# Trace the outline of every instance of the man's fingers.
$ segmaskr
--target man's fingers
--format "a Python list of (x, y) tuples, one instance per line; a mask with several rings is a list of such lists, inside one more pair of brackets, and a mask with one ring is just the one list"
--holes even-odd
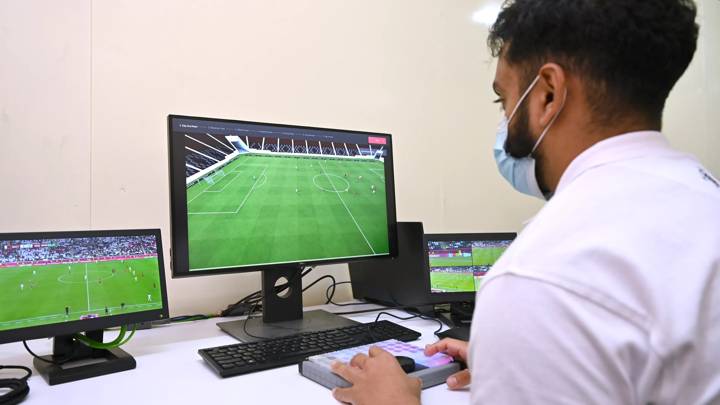
[(448, 387), (452, 389), (460, 389), (470, 384), (471, 379), (470, 370), (465, 369), (448, 377), (447, 382)]
[(451, 343), (454, 340), (450, 338), (444, 338), (437, 342), (432, 344), (426, 345), (425, 350), (425, 354), (429, 356), (439, 352), (445, 352), (447, 348)]
[(348, 403), (353, 404), (353, 396), (352, 387), (349, 388), (333, 388), (332, 393), (333, 397), (337, 400), (344, 403)]
[(354, 356), (351, 360), (349, 364), (352, 366), (357, 367), (363, 370), (368, 359), (368, 356), (362, 353), (358, 353), (358, 354)]
[(426, 356), (431, 356), (439, 352), (445, 353), (453, 357), (459, 358), (462, 360), (466, 360), (467, 343), (459, 340), (449, 338), (445, 338), (431, 345), (426, 346), (424, 351)]
[(427, 356), (431, 356), (439, 352), (439, 342), (437, 343), (425, 345), (424, 354)]
[(376, 357), (381, 356), (386, 354), (389, 355), (391, 354), (377, 346), (371, 346), (369, 350), (369, 356), (372, 357)]
[(352, 384), (355, 380), (357, 376), (358, 369), (354, 367), (344, 363), (336, 361), (331, 364), (331, 368), (332, 372), (338, 375), (346, 380)]

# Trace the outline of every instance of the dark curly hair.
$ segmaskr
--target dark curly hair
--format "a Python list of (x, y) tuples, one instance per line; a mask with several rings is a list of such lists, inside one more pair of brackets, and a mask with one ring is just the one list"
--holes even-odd
[(543, 63), (555, 62), (582, 78), (587, 90), (588, 100), (598, 124), (636, 113), (660, 127), (665, 101), (674, 85), (687, 68), (695, 52), (699, 28), (695, 21), (697, 10), (692, 0), (506, 0), (502, 10), (490, 31), (488, 44), (494, 57), (502, 56), (510, 64), (520, 68), (527, 86)]

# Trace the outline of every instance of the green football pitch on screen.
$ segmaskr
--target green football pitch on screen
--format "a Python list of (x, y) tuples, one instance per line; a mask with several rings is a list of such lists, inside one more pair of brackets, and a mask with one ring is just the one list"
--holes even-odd
[(438, 257), (430, 257), (430, 268), (455, 267), (468, 267), (468, 272), (448, 272), (436, 271), (430, 273), (431, 288), (435, 291), (450, 292), (472, 292), (477, 290), (482, 282), (482, 277), (474, 277), (472, 266), (492, 266), (500, 257), (507, 247), (474, 247), (472, 250), (472, 256)]
[(25, 266), (0, 268), (0, 284), (3, 292), (0, 296), (0, 330), (14, 329), (98, 317), (116, 315), (158, 309), (162, 309), (162, 300), (157, 257), (137, 259)]
[(211, 176), (207, 176), (187, 189), (189, 257), (191, 271), (250, 265), (269, 264), (387, 254), (389, 249), (384, 162), (367, 159), (342, 159), (246, 154), (238, 157)]
[(475, 291), (475, 278), (471, 270), (469, 273), (431, 272), (431, 288), (436, 291), (449, 292), (470, 292)]

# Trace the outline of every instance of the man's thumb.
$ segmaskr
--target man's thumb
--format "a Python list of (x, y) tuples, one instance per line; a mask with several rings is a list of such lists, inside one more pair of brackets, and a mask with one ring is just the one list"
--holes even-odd
[(471, 378), (470, 371), (467, 369), (465, 369), (448, 377), (447, 381), (447, 385), (452, 389), (459, 389), (464, 387), (470, 384)]

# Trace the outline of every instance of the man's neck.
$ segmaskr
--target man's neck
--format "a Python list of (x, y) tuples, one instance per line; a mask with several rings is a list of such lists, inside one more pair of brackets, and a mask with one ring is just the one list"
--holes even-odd
[(568, 135), (554, 137), (548, 136), (543, 141), (537, 153), (536, 175), (540, 186), (543, 192), (554, 193), (564, 172), (576, 157), (597, 143), (610, 138), (632, 132), (654, 130), (659, 130), (659, 125), (638, 122), (611, 128), (586, 129), (574, 133), (564, 132)]

